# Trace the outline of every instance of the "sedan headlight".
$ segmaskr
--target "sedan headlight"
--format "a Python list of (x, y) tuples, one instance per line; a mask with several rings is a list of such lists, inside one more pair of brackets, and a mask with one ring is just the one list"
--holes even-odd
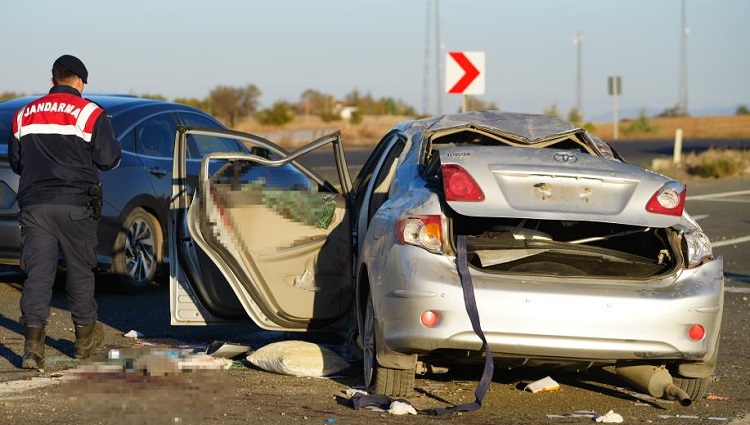
[(684, 239), (686, 243), (688, 263), (689, 263), (689, 267), (695, 267), (713, 259), (712, 246), (710, 241), (704, 233), (699, 231), (692, 231), (684, 233)]

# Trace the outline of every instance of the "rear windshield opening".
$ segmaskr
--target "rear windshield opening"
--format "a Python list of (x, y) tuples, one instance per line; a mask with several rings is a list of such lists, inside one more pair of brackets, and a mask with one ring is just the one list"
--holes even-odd
[(466, 234), (469, 260), (473, 266), (491, 272), (534, 274), (568, 276), (643, 277), (656, 276), (674, 269), (680, 260), (675, 253), (668, 229), (652, 228), (606, 223), (554, 220), (460, 217), (452, 219), (453, 235)]
[(506, 137), (477, 130), (466, 129), (456, 132), (433, 136), (430, 142), (425, 164), (433, 157), (436, 152), (443, 148), (450, 147), (477, 146), (506, 146), (540, 148), (549, 148), (559, 150), (567, 150), (590, 154), (595, 154), (585, 142), (577, 139), (577, 134), (571, 134), (543, 141), (536, 141), (531, 143), (515, 140), (511, 137)]

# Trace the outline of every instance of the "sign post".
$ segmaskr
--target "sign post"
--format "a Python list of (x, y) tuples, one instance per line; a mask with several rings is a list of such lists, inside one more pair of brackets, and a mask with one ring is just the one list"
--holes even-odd
[(621, 93), (621, 80), (620, 76), (609, 76), (608, 79), (608, 89), (609, 93), (613, 98), (613, 136), (614, 140), (618, 139), (619, 120), (618, 117), (618, 105), (617, 101), (618, 97)]
[(466, 95), (482, 95), (485, 91), (485, 52), (448, 52), (446, 58), (446, 92), (450, 94), (462, 94), (462, 112), (466, 112), (467, 106), (467, 99)]

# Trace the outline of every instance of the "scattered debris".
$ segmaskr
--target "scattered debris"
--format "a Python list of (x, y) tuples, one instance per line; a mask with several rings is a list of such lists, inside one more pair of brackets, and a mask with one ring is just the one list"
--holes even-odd
[(206, 354), (207, 354), (213, 357), (231, 359), (252, 351), (251, 347), (243, 345), (219, 341), (215, 341), (210, 344), (206, 350)]
[(94, 362), (82, 365), (75, 369), (71, 370), (73, 379), (77, 379), (75, 375), (95, 373), (133, 373), (148, 376), (173, 376), (182, 372), (203, 369), (229, 369), (233, 363), (231, 359), (217, 358), (213, 357), (203, 352), (196, 352), (191, 349), (178, 350), (174, 349), (139, 350), (125, 349), (111, 349), (108, 353), (108, 362)]
[(416, 415), (417, 413), (416, 409), (412, 405), (407, 402), (399, 401), (394, 401), (389, 405), (388, 413), (394, 415), (404, 415), (409, 414)]
[(161, 352), (154, 352), (156, 353), (144, 355), (139, 357), (133, 362), (132, 369), (136, 372), (148, 376), (172, 376), (176, 375), (180, 372), (180, 368), (178, 366), (176, 357), (171, 356), (169, 353)]
[(572, 418), (585, 417), (593, 419), (599, 416), (595, 412), (591, 411), (576, 411), (576, 412), (565, 414), (550, 414), (546, 415), (549, 419), (556, 418)]
[(556, 391), (560, 389), (560, 385), (550, 377), (549, 376), (533, 382), (525, 386), (524, 390), (532, 392), (532, 393)]
[(597, 423), (621, 423), (623, 422), (623, 418), (621, 415), (610, 410), (609, 412), (608, 412), (604, 415), (599, 416), (595, 419)]
[(352, 388), (347, 388), (345, 392), (348, 398), (354, 397), (353, 396), (358, 394), (362, 395), (366, 395), (368, 394), (366, 391), (358, 389)]
[[(700, 419), (701, 417), (697, 415), (656, 415), (661, 419), (668, 419), (672, 418), (683, 419)], [(730, 419), (728, 418), (718, 416), (710, 416), (705, 419), (712, 421), (726, 421)]]
[(185, 358), (178, 360), (177, 364), (180, 370), (216, 369), (230, 369), (233, 363), (231, 359), (216, 357), (203, 353), (196, 353)]
[(323, 377), (335, 374), (346, 369), (351, 366), (347, 361), (330, 349), (313, 343), (301, 341), (280, 341), (263, 346), (247, 356), (246, 359), (255, 366), (267, 371), (286, 375), (314, 377)]
[(721, 396), (713, 394), (710, 394), (706, 396), (706, 400), (715, 401), (726, 401), (730, 400), (730, 397), (726, 396)]
[(395, 415), (417, 414), (416, 410), (407, 399), (392, 399), (388, 396), (377, 394), (369, 394), (364, 391), (352, 389), (347, 389), (346, 393), (350, 398), (352, 405), (355, 410), (366, 408), (378, 412), (383, 412)]
[(141, 338), (145, 336), (144, 334), (135, 330), (131, 330), (123, 335), (124, 337), (133, 338)]

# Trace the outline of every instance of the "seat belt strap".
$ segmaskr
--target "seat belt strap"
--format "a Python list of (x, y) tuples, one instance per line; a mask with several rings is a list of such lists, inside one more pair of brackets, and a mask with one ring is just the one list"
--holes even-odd
[(471, 276), (469, 272), (467, 260), (466, 235), (459, 235), (457, 239), (457, 267), (462, 287), (466, 310), (469, 316), (475, 334), (479, 337), (482, 342), (485, 353), (485, 361), (483, 373), (475, 393), (475, 401), (447, 408), (436, 408), (433, 412), (437, 415), (442, 415), (446, 413), (452, 413), (473, 411), (480, 408), (484, 397), (488, 390), (494, 374), (494, 364), (490, 349), (487, 343), (486, 338), (481, 328), (479, 316)]

